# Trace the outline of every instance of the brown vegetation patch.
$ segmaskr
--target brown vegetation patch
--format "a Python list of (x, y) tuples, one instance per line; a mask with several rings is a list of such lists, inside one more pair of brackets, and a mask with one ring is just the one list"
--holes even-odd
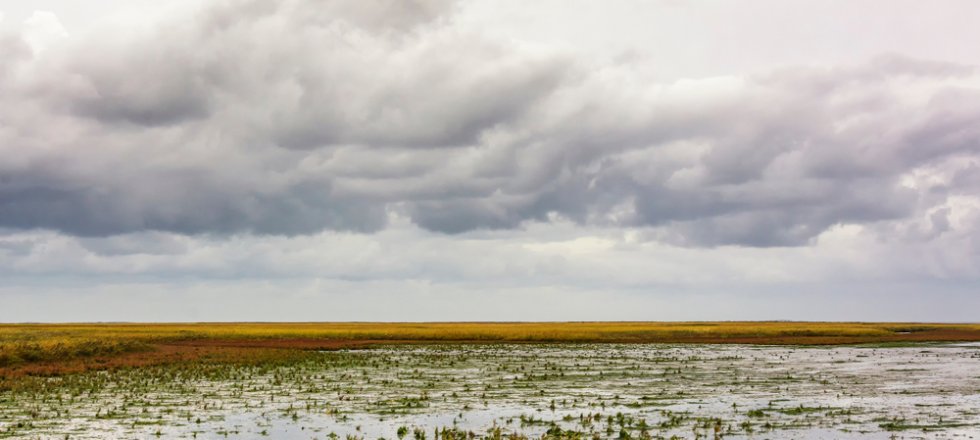
[(0, 325), (0, 380), (26, 376), (49, 376), (85, 371), (197, 362), (262, 363), (301, 358), (311, 351), (369, 347), (381, 344), (482, 343), (671, 343), (815, 345), (879, 343), (980, 341), (980, 324), (740, 322), (659, 323), (655, 322), (607, 323), (572, 322), (568, 323), (241, 323), (163, 324), (68, 324)]
[(116, 354), (74, 358), (63, 360), (49, 360), (16, 364), (0, 368), (0, 379), (27, 376), (52, 376), (96, 370), (107, 370), (169, 364), (196, 362), (232, 363), (245, 364), (278, 361), (299, 358), (306, 352), (318, 350), (334, 350), (346, 348), (360, 348), (392, 341), (324, 340), (301, 339), (281, 339), (277, 340), (199, 340), (177, 341), (153, 344), (147, 350)]

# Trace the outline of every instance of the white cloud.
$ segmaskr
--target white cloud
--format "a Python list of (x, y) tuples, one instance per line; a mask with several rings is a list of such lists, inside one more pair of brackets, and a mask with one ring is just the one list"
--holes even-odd
[(68, 33), (62, 25), (58, 18), (54, 13), (47, 11), (35, 11), (32, 15), (24, 21), (22, 35), (24, 39), (34, 52), (36, 54), (40, 54), (52, 47), (62, 43), (69, 37)]
[[(694, 303), (679, 292), (730, 296), (731, 311), (769, 310), (766, 301), (787, 305), (777, 290), (804, 291), (800, 304), (812, 304), (830, 290), (860, 291), (859, 286), (943, 285), (954, 291), (978, 278), (980, 210), (980, 61), (966, 56), (928, 58), (933, 43), (914, 45), (916, 57), (870, 53), (899, 44), (893, 39), (794, 65), (783, 44), (765, 39), (786, 26), (777, 20), (754, 31), (752, 14), (742, 10), (722, 34), (738, 38), (723, 42), (672, 28), (686, 38), (650, 42), (666, 55), (636, 52), (642, 33), (623, 11), (604, 16), (626, 27), (606, 22), (573, 36), (600, 44), (590, 49), (557, 43), (549, 36), (570, 32), (567, 22), (491, 27), (508, 14), (538, 14), (556, 5), (541, 3), (474, 22), (482, 3), (331, 1), (312, 14), (297, 1), (273, 3), (237, 0), (187, 9), (119, 28), (106, 26), (70, 38), (53, 13), (34, 12), (19, 34), (0, 37), (0, 190), (0, 274), (23, 285), (76, 276), (117, 286), (168, 278), (167, 288), (216, 296), (214, 285), (270, 284), (249, 290), (252, 296), (313, 282), (333, 288), (305, 290), (324, 302), (343, 286), (374, 297), (402, 282), (410, 297), (429, 302), (470, 291), (476, 296), (573, 293), (587, 305), (608, 294), (630, 304)], [(727, 3), (713, 6), (666, 6), (665, 15), (709, 18), (735, 7)], [(746, 55), (724, 54), (718, 64), (704, 65), (707, 53), (748, 43)], [(592, 56), (604, 41), (621, 39), (617, 47), (635, 52)], [(774, 5), (764, 11), (800, 23), (804, 14)], [(897, 23), (919, 8), (907, 3), (886, 15)], [(825, 6), (857, 16), (871, 3)], [(534, 316), (577, 317), (584, 309), (571, 307)], [(701, 58), (671, 71), (686, 48)], [(831, 32), (820, 17), (806, 32)], [(237, 316), (253, 316), (247, 301)]]

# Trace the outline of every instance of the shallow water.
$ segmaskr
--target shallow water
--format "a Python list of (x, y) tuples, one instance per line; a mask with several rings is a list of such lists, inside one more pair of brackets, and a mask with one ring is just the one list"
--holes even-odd
[(517, 434), (535, 438), (559, 428), (565, 437), (600, 438), (815, 438), (980, 438), (980, 344), (946, 344), (888, 348), (856, 347), (815, 348), (717, 345), (475, 345), (407, 346), (321, 353), (308, 361), (277, 366), (213, 366), (205, 368), (153, 368), (50, 379), (42, 390), (0, 394), (0, 437), (35, 438), (246, 438), (321, 439), (335, 438), (398, 439), (400, 426), (405, 439), (457, 438), (470, 432), (481, 438)]

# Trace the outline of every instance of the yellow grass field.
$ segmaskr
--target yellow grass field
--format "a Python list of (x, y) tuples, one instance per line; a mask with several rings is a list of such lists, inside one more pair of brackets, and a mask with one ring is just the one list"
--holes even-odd
[(5, 367), (44, 362), (55, 363), (81, 358), (121, 356), (128, 353), (144, 353), (158, 351), (161, 346), (308, 349), (319, 349), (382, 343), (473, 342), (533, 342), (556, 343), (613, 342), (659, 343), (825, 344), (888, 343), (911, 341), (980, 341), (980, 324), (878, 323), (780, 322), (577, 322), (549, 323), (263, 323), (115, 324), (0, 324), (0, 367)]

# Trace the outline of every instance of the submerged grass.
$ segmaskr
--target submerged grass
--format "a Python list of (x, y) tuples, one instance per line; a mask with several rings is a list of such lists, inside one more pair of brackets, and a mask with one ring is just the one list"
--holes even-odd
[[(705, 345), (587, 344), (454, 344), (450, 343), (321, 352), (258, 349), (246, 353), (282, 353), (252, 363), (193, 362), (48, 377), (26, 377), (20, 387), (0, 392), (0, 437), (31, 438), (140, 438), (238, 437), (432, 440), (530, 438), (626, 439), (748, 437), (809, 437), (832, 433), (837, 438), (895, 431), (942, 431), (952, 437), (980, 426), (976, 414), (963, 412), (977, 407), (974, 348), (968, 347), (878, 349), (863, 347), (806, 348)], [(859, 365), (841, 366), (835, 359), (856, 359)], [(288, 360), (283, 353), (295, 353), (298, 357)]]

